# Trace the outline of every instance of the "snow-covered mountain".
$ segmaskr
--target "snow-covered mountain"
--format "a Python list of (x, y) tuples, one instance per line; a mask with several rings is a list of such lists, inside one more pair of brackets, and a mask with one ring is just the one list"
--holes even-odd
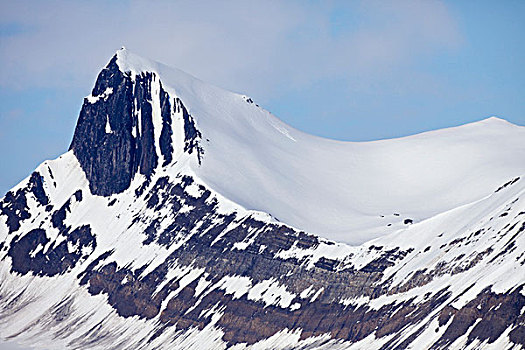
[(85, 349), (332, 349), (519, 348), (525, 346), (525, 129), (497, 118), (398, 139), (356, 143), (322, 139), (293, 129), (256, 104), (251, 98), (214, 87), (180, 71), (140, 57), (124, 50), (119, 50), (99, 75), (91, 95), (85, 98), (69, 152), (44, 163), (0, 200), (0, 337), (48, 348)]

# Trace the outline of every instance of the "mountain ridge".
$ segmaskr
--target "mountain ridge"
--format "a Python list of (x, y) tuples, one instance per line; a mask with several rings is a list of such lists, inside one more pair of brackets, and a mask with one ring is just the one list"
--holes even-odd
[[(177, 90), (160, 74), (150, 71), (122, 71), (118, 63), (119, 52), (100, 73), (92, 93), (84, 102), (70, 150), (55, 160), (45, 162), (0, 200), (0, 337), (64, 348), (209, 349), (316, 349), (493, 348), (525, 346), (525, 253), (525, 189), (522, 177), (523, 130), (496, 119), (462, 127), (395, 140), (361, 143), (325, 142), (290, 128), (243, 96), (212, 88), (213, 94), (186, 80)], [(329, 235), (324, 238), (293, 224), (279, 202), (298, 212), (311, 205), (312, 221), (332, 221), (322, 206), (353, 214), (343, 225), (355, 243), (345, 244)], [(273, 204), (271, 210), (252, 210), (258, 202), (242, 203), (253, 196), (266, 196), (265, 200)], [(401, 200), (412, 193), (420, 195), (407, 200), (408, 206), (431, 207), (420, 212), (404, 210)], [(382, 207), (355, 194), (374, 195), (374, 190), (387, 193), (375, 199), (387, 203)], [(363, 186), (375, 175), (381, 188)], [(342, 199), (350, 193), (356, 206), (348, 207)], [(395, 188), (405, 180), (415, 192)], [(340, 163), (351, 164), (353, 168), (336, 167)], [(247, 194), (242, 180), (252, 187)]]
[[(171, 143), (179, 151), (172, 159), (179, 157), (186, 145), (176, 143), (184, 139), (197, 149), (197, 159), (188, 160), (192, 171), (213, 189), (234, 202), (248, 209), (265, 212), (290, 225), (331, 239), (357, 244), (378, 236), (382, 232), (390, 232), (405, 226), (383, 221), (380, 217), (400, 212), (407, 219), (419, 221), (455, 207), (480, 199), (489, 194), (494, 187), (525, 172), (525, 166), (512, 160), (516, 158), (525, 158), (525, 148), (520, 140), (525, 137), (525, 128), (494, 119), (393, 139), (368, 142), (344, 142), (320, 138), (303, 133), (285, 124), (243, 95), (229, 92), (205, 83), (181, 71), (150, 61), (125, 50), (118, 50), (114, 57), (118, 70), (130, 79), (148, 73), (157, 78), (166, 94), (179, 102), (165, 100), (172, 104), (182, 104), (182, 115), (188, 115), (188, 122), (177, 122), (181, 117), (173, 116)], [(160, 132), (153, 129), (149, 144), (158, 143), (145, 154), (157, 153)], [(200, 140), (187, 141), (187, 125)], [(424, 210), (418, 203), (429, 197), (435, 198)], [(103, 117), (97, 127), (103, 132)], [(127, 184), (133, 175), (127, 171)], [(101, 88), (95, 94), (104, 92), (106, 88)], [(154, 171), (150, 163), (148, 172)], [(353, 174), (350, 182), (347, 174)], [(323, 217), (322, 223), (315, 217)], [(87, 102), (83, 109), (92, 105)], [(160, 106), (156, 115), (160, 115)]]

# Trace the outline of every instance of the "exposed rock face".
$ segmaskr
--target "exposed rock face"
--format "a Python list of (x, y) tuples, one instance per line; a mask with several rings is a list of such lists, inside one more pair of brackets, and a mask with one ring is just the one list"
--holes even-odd
[[(87, 224), (69, 232), (63, 232), (64, 240), (56, 246), (43, 252), (43, 247), (51, 243), (44, 229), (34, 229), (20, 239), (14, 240), (7, 254), (12, 258), (12, 271), (24, 274), (31, 272), (37, 275), (44, 276), (54, 276), (67, 271), (81, 260), (85, 260), (96, 247), (95, 239), (90, 230), (90, 228)], [(71, 245), (73, 248), (71, 252), (68, 247)], [(37, 252), (38, 248), (42, 249)], [(87, 252), (84, 248), (88, 248)]]
[[(96, 249), (96, 242), (89, 225), (81, 225), (74, 229), (64, 222), (73, 202), (81, 202), (83, 193), (79, 190), (60, 208), (51, 213), (51, 221), (54, 228), (58, 229), (59, 233), (52, 241), (43, 228), (33, 229), (21, 237), (17, 235), (14, 236), (7, 254), (12, 260), (12, 266), (11, 270), (24, 275), (31, 272), (36, 275), (43, 276), (53, 276), (67, 272), (80, 261), (85, 260)], [(40, 177), (33, 175), (30, 181), (32, 194), (43, 204), (47, 203), (48, 199), (41, 185), (36, 186), (34, 180)], [(26, 199), (21, 191), (17, 197)]]
[[(0, 203), (0, 213), (6, 216), (6, 224), (10, 233), (16, 231), (20, 228), (21, 222), (30, 218), (31, 218), (31, 214), (27, 205), (26, 193), (32, 193), (38, 204), (44, 206), (49, 204), (49, 199), (45, 193), (42, 184), (42, 178), (38, 172), (34, 172), (31, 176), (26, 187), (24, 189), (20, 189), (15, 192), (9, 191), (5, 196)], [(46, 207), (46, 212), (50, 209)]]
[[(173, 160), (172, 127), (172, 113), (178, 112), (182, 113), (184, 121), (185, 142), (184, 151), (191, 154), (195, 150), (200, 162), (202, 150), (198, 143), (202, 133), (196, 129), (193, 119), (179, 98), (170, 98), (155, 73), (145, 73), (132, 78), (130, 73), (123, 73), (117, 63), (116, 54), (98, 77), (91, 96), (85, 99), (83, 104), (70, 148), (76, 156), (89, 181), (90, 189), (93, 194), (104, 196), (122, 192), (128, 188), (133, 177), (138, 173), (150, 178), (162, 159), (162, 167), (167, 165)], [(154, 128), (157, 121), (160, 125), (159, 131)], [(158, 83), (158, 92), (152, 87)]]
[[(137, 127), (138, 119), (133, 115), (134, 109), (134, 97), (145, 98), (140, 95), (136, 96), (131, 79), (119, 70), (115, 56), (100, 74), (94, 87), (92, 96), (100, 96), (93, 104), (85, 98), (70, 148), (75, 154), (88, 178), (92, 194), (109, 195), (113, 193), (119, 193), (128, 188), (131, 180), (139, 168), (139, 164), (156, 164), (155, 150), (147, 148), (147, 140), (151, 139), (152, 128), (146, 129), (144, 133), (144, 143), (140, 134), (135, 138), (132, 134), (132, 129)], [(148, 114), (148, 108), (144, 112), (145, 125), (151, 125), (151, 107)], [(106, 133), (106, 124), (110, 125), (112, 132)], [(146, 172), (154, 170), (145, 168)]]
[(468, 339), (467, 344), (471, 344), (474, 340), (487, 341), (491, 343), (496, 341), (506, 329), (510, 328), (513, 330), (509, 333), (509, 337), (513, 343), (525, 345), (525, 334), (524, 315), (521, 310), (525, 307), (525, 297), (522, 293), (524, 284), (510, 293), (506, 294), (499, 294), (491, 292), (489, 287), (482, 291), (478, 296), (463, 307), (458, 310), (453, 307), (449, 306), (442, 310), (439, 319), (440, 326), (446, 324), (452, 318), (450, 323), (442, 337), (434, 346), (434, 348), (445, 348), (451, 344), (458, 338), (464, 334), (468, 334)]

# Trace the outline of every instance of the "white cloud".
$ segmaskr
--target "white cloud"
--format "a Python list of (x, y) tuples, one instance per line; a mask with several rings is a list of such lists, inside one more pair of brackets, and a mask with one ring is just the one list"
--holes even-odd
[[(426, 55), (456, 48), (462, 41), (453, 17), (442, 2), (434, 1), (374, 1), (310, 4), (300, 1), (211, 1), (207, 2), (191, 1), (135, 1), (106, 3), (98, 1), (84, 2), (59, 1), (47, 2), (34, 1), (22, 2), (3, 3), (0, 20), (4, 23), (16, 23), (26, 29), (17, 34), (3, 37), (0, 46), (1, 87), (60, 86), (84, 86), (89, 89), (98, 71), (122, 44), (137, 53), (180, 68), (205, 80), (230, 89), (249, 93), (263, 99), (268, 99), (285, 91), (314, 83), (326, 78), (361, 79), (361, 85), (401, 74), (410, 64)], [(330, 19), (336, 11), (344, 11), (353, 16), (342, 16), (342, 31), (334, 34)], [(352, 19), (359, 18), (358, 23), (343, 23)]]

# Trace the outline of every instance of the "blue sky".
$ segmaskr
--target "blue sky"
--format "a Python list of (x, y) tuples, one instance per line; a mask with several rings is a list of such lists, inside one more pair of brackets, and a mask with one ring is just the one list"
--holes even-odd
[(82, 2), (68, 1), (0, 1), (0, 196), (24, 178), (43, 160), (54, 158), (67, 150), (84, 96), (89, 95), (97, 74), (118, 48), (124, 45), (133, 52), (179, 68), (213, 84), (252, 96), (257, 102), (294, 127), (317, 135), (344, 140), (359, 141), (396, 137), (471, 122), (495, 115), (521, 125), (525, 125), (525, 1), (239, 1), (155, 1)]

